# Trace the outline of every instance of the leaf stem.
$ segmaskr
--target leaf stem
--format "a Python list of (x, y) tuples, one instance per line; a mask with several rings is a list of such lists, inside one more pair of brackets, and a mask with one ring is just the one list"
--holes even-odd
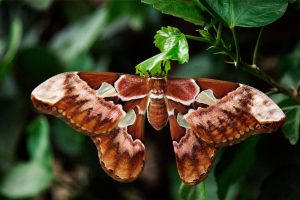
[(297, 108), (295, 109), (300, 108), (300, 105), (292, 105), (294, 106), (289, 106), (281, 108), (283, 111), (292, 110), (290, 109), (294, 109)]
[(10, 28), (10, 36), (8, 44), (8, 49), (6, 53), (3, 58), (2, 62), (0, 64), (0, 80), (2, 80), (7, 72), (9, 71), (11, 67), (11, 63), (13, 59), (16, 54), (21, 42), (22, 34), (22, 22), (18, 15), (14, 17)]
[[(215, 41), (208, 41), (201, 37), (186, 35), (186, 38), (206, 43), (210, 45), (216, 49), (218, 51), (224, 52), (228, 57), (234, 61), (234, 64), (238, 64), (235, 62), (236, 59), (240, 61), (238, 66), (241, 69), (259, 78), (271, 86), (277, 91), (275, 92), (280, 92), (285, 94), (299, 103), (300, 103), (300, 96), (292, 90), (286, 88), (277, 82), (263, 71), (257, 66), (255, 67), (254, 68), (252, 64), (249, 64), (241, 60), (239, 54), (239, 50), (236, 51), (236, 53), (234, 52), (229, 48), (222, 42), (222, 38), (220, 41), (221, 41), (216, 47), (215, 45)], [(237, 47), (238, 48), (238, 44)]]
[(188, 39), (189, 39), (202, 42), (208, 42), (205, 38), (191, 35), (186, 35), (185, 33), (185, 37)]
[(258, 50), (260, 46), (262, 35), (264, 29), (263, 26), (260, 30), (256, 43), (255, 48), (253, 54), (252, 66), (255, 67), (257, 67), (256, 62), (257, 62), (257, 58)]
[(289, 89), (284, 87), (273, 79), (258, 67), (255, 67), (255, 68), (251, 65), (248, 64), (244, 62), (241, 62), (239, 66), (242, 70), (246, 71), (255, 76), (261, 79), (265, 82), (269, 84), (271, 86), (277, 89), (278, 92), (281, 92), (287, 95), (291, 98), (300, 103), (300, 96), (296, 95), (293, 91)]
[(222, 23), (219, 23), (219, 26), (218, 26), (216, 39), (215, 46), (218, 46), (220, 42), (222, 33), (222, 26), (223, 28)]
[(230, 29), (232, 33), (235, 46), (236, 55), (234, 63), (235, 67), (239, 67), (240, 61), (241, 60), (240, 57), (240, 52), (238, 43), (235, 29), (234, 27), (230, 27)]

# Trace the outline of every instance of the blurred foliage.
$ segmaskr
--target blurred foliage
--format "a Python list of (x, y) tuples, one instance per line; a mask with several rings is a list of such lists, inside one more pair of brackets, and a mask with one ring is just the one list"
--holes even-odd
[[(126, 1), (120, 0), (99, 1), (93, 0), (22, 0), (18, 1), (0, 0), (0, 199), (7, 199), (131, 199), (206, 199), (210, 200), (255, 199), (300, 199), (299, 188), (300, 150), (299, 137), (300, 107), (296, 97), (300, 92), (300, 30), (299, 1), (278, 0), (274, 1), (268, 0), (238, 1), (184, 0), (165, 1), (161, 0)], [(125, 184), (116, 182), (105, 174), (99, 164), (96, 149), (91, 141), (59, 120), (51, 117), (41, 117), (33, 107), (30, 101), (30, 91), (40, 83), (55, 74), (65, 71), (109, 71), (125, 73), (135, 73), (134, 66), (148, 62), (141, 70), (152, 65), (152, 69), (163, 63), (166, 68), (171, 67), (170, 76), (191, 77), (207, 77), (245, 83), (268, 93), (272, 85), (249, 71), (238, 70), (228, 63), (236, 61), (237, 50), (232, 37), (232, 28), (236, 31), (241, 56), (244, 62), (251, 63), (259, 29), (267, 23), (260, 41), (256, 64), (281, 87), (286, 88), (289, 95), (284, 91), (271, 96), (286, 113), (287, 119), (280, 132), (253, 137), (243, 143), (227, 148), (222, 148), (207, 179), (195, 187), (190, 187), (182, 184), (178, 176), (168, 126), (159, 135), (147, 124), (145, 130), (148, 155), (144, 172), (138, 180)], [(157, 55), (164, 55), (157, 60)]]

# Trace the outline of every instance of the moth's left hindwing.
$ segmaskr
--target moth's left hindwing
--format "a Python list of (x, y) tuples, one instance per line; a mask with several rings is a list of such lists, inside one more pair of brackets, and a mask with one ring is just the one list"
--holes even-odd
[[(112, 73), (88, 73), (68, 72), (54, 76), (43, 83), (33, 90), (31, 97), (36, 108), (41, 111), (59, 117), (65, 121), (78, 131), (83, 132), (90, 136), (96, 145), (101, 165), (106, 172), (115, 179), (123, 182), (135, 180), (143, 170), (145, 157), (145, 148), (143, 143), (144, 131), (144, 117), (147, 101), (145, 94), (149, 92), (140, 90), (138, 94), (135, 93), (135, 87), (146, 85), (143, 81), (144, 79), (135, 76), (127, 75), (126, 79), (122, 78), (123, 75)], [(131, 87), (123, 81), (131, 81), (137, 83)], [(129, 103), (128, 99), (132, 99)]]

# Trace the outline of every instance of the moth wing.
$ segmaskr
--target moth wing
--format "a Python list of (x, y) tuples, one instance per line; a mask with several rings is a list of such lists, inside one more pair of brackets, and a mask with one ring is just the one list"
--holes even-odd
[(145, 148), (143, 143), (144, 135), (144, 124), (145, 118), (144, 114), (145, 112), (148, 99), (146, 97), (134, 105), (120, 124), (120, 127), (113, 129), (109, 134), (105, 135), (99, 135), (92, 137), (95, 144), (97, 146), (100, 163), (102, 167), (110, 176), (116, 180), (123, 182), (127, 182), (135, 180), (140, 174), (143, 171), (145, 159)]
[(184, 112), (186, 108), (185, 106), (179, 103), (176, 103), (169, 99), (167, 102), (169, 114), (169, 120), (170, 130), (173, 142), (173, 146), (176, 159), (177, 167), (179, 175), (182, 180), (185, 184), (192, 185), (198, 184), (200, 182), (205, 178), (206, 178), (213, 164), (213, 161), (215, 157), (217, 152), (217, 148), (210, 145), (200, 139), (191, 128), (186, 128), (179, 125), (178, 120), (178, 115), (183, 115), (179, 112)]
[[(39, 111), (56, 116), (62, 119), (78, 131), (87, 133), (89, 135), (106, 133), (114, 129), (125, 114), (121, 106), (115, 104), (111, 101), (107, 101), (99, 96), (96, 89), (93, 89), (85, 80), (81, 78), (77, 72), (68, 72), (53, 76), (38, 86), (32, 91), (31, 98), (35, 106)], [(118, 76), (117, 74), (109, 73), (105, 73), (103, 83), (108, 77), (113, 81), (117, 80)], [(98, 82), (101, 82), (103, 77), (101, 72), (93, 77), (98, 78)]]
[(185, 183), (193, 185), (199, 182), (205, 178), (212, 164), (212, 161), (216, 154), (218, 147), (234, 144), (239, 142), (253, 134), (258, 133), (275, 131), (284, 121), (285, 116), (281, 110), (271, 99), (261, 92), (251, 87), (231, 82), (208, 79), (179, 79), (175, 78), (168, 81), (166, 95), (170, 126), (179, 174), (181, 178)]
[(190, 109), (188, 113), (184, 115), (184, 119), (194, 132), (204, 141), (215, 146), (222, 146), (231, 145), (239, 142), (256, 133), (266, 133), (275, 131), (284, 122), (285, 116), (281, 109), (268, 97), (263, 93), (254, 88), (245, 85), (237, 84), (237, 88), (229, 87), (229, 83), (224, 86), (224, 82), (215, 80), (205, 79), (198, 79), (197, 82), (202, 89), (200, 93), (196, 98), (196, 102), (206, 105), (203, 107), (198, 107), (194, 109)]
[[(53, 115), (62, 119), (79, 131), (87, 133), (92, 139), (97, 147), (99, 158), (101, 165), (106, 172), (116, 180), (125, 182), (135, 180), (143, 170), (145, 157), (145, 148), (143, 143), (144, 131), (144, 114), (146, 109), (147, 99), (146, 95), (147, 93), (146, 89), (135, 96), (133, 89), (142, 85), (146, 85), (146, 80), (136, 76), (111, 73), (88, 73), (68, 72), (54, 76), (43, 83), (33, 90), (31, 98), (38, 110)], [(121, 85), (129, 82), (133, 79), (134, 85), (127, 87)]]

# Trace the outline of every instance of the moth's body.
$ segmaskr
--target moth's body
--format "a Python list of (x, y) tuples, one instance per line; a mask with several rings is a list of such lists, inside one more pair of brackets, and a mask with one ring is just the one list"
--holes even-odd
[(153, 77), (148, 79), (149, 89), (150, 90), (149, 95), (149, 103), (147, 111), (147, 117), (149, 122), (153, 127), (153, 128), (157, 130), (161, 130), (167, 123), (168, 119), (168, 115), (167, 110), (165, 99), (166, 85), (166, 80), (163, 78), (157, 78)]
[(175, 78), (167, 79), (155, 77), (145, 78), (136, 76), (113, 73), (97, 73), (69, 72), (54, 76), (37, 87), (32, 93), (32, 100), (37, 108), (44, 112), (60, 117), (76, 129), (89, 135), (97, 146), (101, 165), (108, 174), (119, 181), (133, 181), (143, 171), (145, 156), (145, 148), (143, 143), (145, 114), (147, 113), (148, 120), (155, 130), (160, 130), (169, 122), (179, 174), (184, 182), (191, 185), (198, 183), (206, 177), (219, 147), (238, 143), (253, 134), (257, 133), (274, 131), (283, 123), (285, 116), (278, 106), (269, 98), (261, 92), (251, 87), (235, 83), (206, 79), (185, 79)]

